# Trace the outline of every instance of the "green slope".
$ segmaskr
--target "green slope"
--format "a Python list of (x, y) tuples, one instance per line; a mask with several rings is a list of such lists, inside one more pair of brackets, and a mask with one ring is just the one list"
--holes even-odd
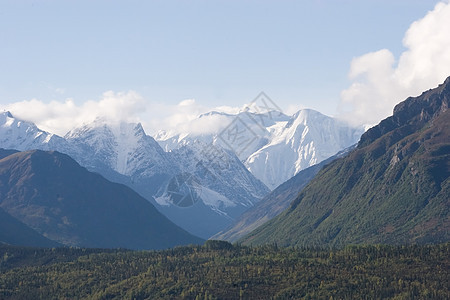
[(410, 98), (395, 107), (393, 116), (383, 121), (363, 135), (357, 148), (347, 156), (330, 164), (320, 172), (292, 203), (291, 207), (276, 218), (260, 227), (241, 240), (245, 244), (277, 243), (281, 245), (318, 245), (339, 246), (355, 243), (388, 243), (393, 244), (443, 242), (449, 240), (450, 172), (450, 110), (448, 110), (450, 95), (450, 77), (444, 84), (415, 98)]

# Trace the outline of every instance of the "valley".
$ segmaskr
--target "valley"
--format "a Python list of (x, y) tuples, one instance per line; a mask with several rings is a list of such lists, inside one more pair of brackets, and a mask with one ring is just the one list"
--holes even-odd
[[(207, 140), (219, 137), (184, 138), (177, 147), (165, 151), (157, 141), (146, 134), (140, 124), (107, 124), (101, 120), (69, 132), (64, 138), (40, 130), (34, 124), (15, 119), (9, 111), (1, 114), (0, 140), (8, 149), (0, 149), (0, 298), (5, 299), (39, 298), (140, 299), (249, 299), (298, 298), (305, 299), (330, 298), (419, 298), (446, 299), (450, 297), (447, 277), (449, 268), (450, 134), (450, 76), (439, 86), (397, 104), (392, 115), (364, 133), (357, 144), (344, 148), (336, 154), (300, 171), (272, 191), (252, 173), (251, 167), (234, 152), (217, 142), (208, 144)], [(265, 146), (274, 144), (267, 139)]]
[(450, 299), (450, 0), (412, 1), (337, 1), (329, 0), (289, 1), (193, 1), (177, 0), (155, 1), (2, 1), (0, 5), (0, 300), (71, 299), (219, 299), (390, 299), (395, 300)]

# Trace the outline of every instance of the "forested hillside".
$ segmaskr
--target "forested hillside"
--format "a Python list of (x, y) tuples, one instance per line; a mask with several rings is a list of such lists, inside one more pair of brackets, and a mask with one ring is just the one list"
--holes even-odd
[(0, 246), (0, 299), (48, 299), (52, 298), (127, 299), (282, 299), (290, 298), (301, 299), (341, 299), (345, 298), (360, 299), (392, 298), (399, 299), (450, 299), (450, 287), (448, 279), (450, 244), (426, 246), (349, 246), (339, 250), (328, 250), (316, 248), (279, 248), (275, 245), (256, 247), (234, 245), (220, 241), (209, 241), (203, 246), (180, 247), (162, 251), (136, 251), (62, 248), (46, 249)]

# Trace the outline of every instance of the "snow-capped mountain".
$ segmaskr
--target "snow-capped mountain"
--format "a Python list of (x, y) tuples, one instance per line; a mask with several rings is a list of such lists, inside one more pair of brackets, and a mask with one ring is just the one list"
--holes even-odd
[(40, 130), (34, 124), (16, 119), (9, 113), (3, 113), (0, 125), (0, 147), (24, 150), (38, 149), (45, 150), (55, 150), (68, 154), (87, 169), (101, 174), (109, 180), (128, 185), (150, 201), (164, 214), (179, 226), (200, 237), (207, 238), (229, 226), (233, 220), (249, 207), (253, 205), (269, 192), (268, 188), (251, 174), (233, 152), (205, 143), (196, 143), (166, 153), (153, 138), (145, 134), (141, 124), (111, 123), (101, 119), (72, 130), (63, 138)]
[(353, 128), (344, 123), (313, 110), (305, 109), (295, 113), (286, 124), (279, 124), (268, 129), (272, 133), (270, 141), (247, 158), (245, 164), (250, 171), (259, 179), (265, 183), (269, 188), (273, 189), (289, 179), (302, 170), (318, 163), (330, 157), (343, 149), (355, 144), (359, 139), (364, 130)]
[(169, 160), (166, 154), (155, 140), (146, 134), (140, 123), (122, 123), (110, 124), (101, 119), (94, 120), (94, 122), (72, 130), (64, 136), (70, 144), (84, 147), (84, 152), (89, 152), (94, 155), (88, 156), (81, 156), (77, 159), (84, 165), (89, 166), (94, 166), (99, 162), (104, 163), (113, 170), (123, 175), (133, 177), (142, 176), (149, 177), (159, 174), (174, 174), (178, 172), (177, 164)]
[(229, 114), (217, 112), (212, 112), (202, 115), (191, 123), (208, 123), (204, 119), (209, 119), (213, 122), (220, 117), (223, 124), (218, 130), (209, 133), (197, 134), (186, 132), (160, 131), (155, 138), (166, 151), (176, 149), (183, 146), (192, 144), (197, 141), (210, 142), (217, 146), (234, 151), (251, 173), (272, 190), (302, 170), (320, 162), (342, 150), (356, 143), (364, 130), (360, 128), (355, 128), (337, 120), (310, 109), (299, 110), (294, 116), (288, 116), (278, 111), (259, 112), (245, 111), (235, 114)]
[(39, 129), (34, 123), (24, 121), (14, 118), (12, 114), (9, 111), (0, 113), (0, 147), (7, 149), (15, 149), (21, 151), (34, 149), (45, 150), (53, 150), (64, 151), (70, 148), (68, 144), (63, 138)]
[(197, 119), (191, 121), (187, 128), (193, 128), (201, 126), (209, 127), (212, 122), (216, 130), (210, 130), (206, 133), (198, 133), (187, 130), (187, 131), (162, 130), (158, 132), (155, 138), (165, 151), (169, 151), (175, 149), (201, 141), (205, 143), (212, 143), (225, 149), (231, 150), (244, 162), (249, 156), (268, 143), (269, 140), (273, 134), (278, 134), (271, 129), (278, 124), (286, 124), (290, 119), (290, 117), (278, 111), (272, 111), (263, 113), (259, 113), (248, 110), (235, 114), (214, 111), (200, 115)]

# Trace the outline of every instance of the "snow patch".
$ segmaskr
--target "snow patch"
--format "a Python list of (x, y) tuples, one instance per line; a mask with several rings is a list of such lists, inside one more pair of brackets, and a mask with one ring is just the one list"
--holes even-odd
[(220, 209), (222, 207), (233, 207), (237, 205), (234, 202), (230, 200), (226, 197), (218, 193), (217, 192), (205, 187), (202, 187), (201, 195), (200, 196), (204, 204), (211, 207), (216, 209)]

